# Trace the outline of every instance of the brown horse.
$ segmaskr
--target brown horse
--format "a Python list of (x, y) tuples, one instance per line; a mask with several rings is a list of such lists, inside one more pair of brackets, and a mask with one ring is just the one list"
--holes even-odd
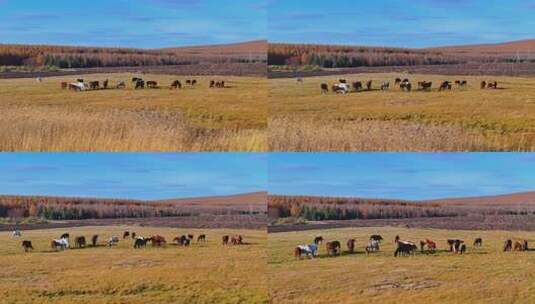
[(321, 89), (321, 93), (323, 94), (327, 94), (329, 91), (328, 84), (324, 83), (323, 83), (320, 85)]
[(504, 242), (503, 250), (504, 252), (509, 251), (513, 250), (512, 249), (512, 240), (509, 239)]
[(354, 253), (355, 244), (356, 240), (354, 239), (349, 239), (347, 242), (347, 246), (349, 254), (350, 253)]
[(205, 242), (206, 240), (206, 235), (204, 234), (202, 234), (198, 236), (197, 241), (198, 242), (202, 241)]
[(427, 247), (428, 252), (433, 253), (435, 252), (436, 248), (436, 243), (431, 240), (427, 239), (424, 241), (420, 241), (420, 247), (422, 254), (424, 251), (424, 247), (428, 246)]
[(170, 87), (170, 89), (181, 89), (182, 87), (182, 85), (180, 81), (178, 80), (174, 80), (176, 81), (173, 81)]
[(193, 234), (189, 234), (187, 235), (188, 239), (193, 240), (194, 239), (194, 235)]
[(481, 89), (485, 89), (487, 85), (486, 81), (481, 81), (480, 86)]
[(86, 238), (84, 236), (80, 236), (75, 238), (75, 246), (79, 248), (82, 248), (86, 246)]
[(362, 82), (358, 81), (352, 83), (352, 88), (353, 86), (354, 91), (361, 91), (363, 87)]
[(23, 240), (22, 243), (22, 247), (23, 247), (25, 252), (27, 252), (34, 249), (32, 245), (31, 241), (27, 240)]
[(92, 238), (92, 246), (95, 247), (96, 247), (98, 239), (99, 236), (97, 235), (93, 235)]
[(166, 243), (166, 241), (164, 237), (159, 235), (156, 235), (149, 238), (152, 244), (152, 246), (159, 247), (164, 246)]
[(341, 245), (339, 241), (333, 241), (331, 242), (327, 242), (326, 245), (327, 254), (330, 255), (339, 255), (340, 253)]
[(473, 246), (476, 247), (481, 247), (482, 245), (482, 238), (476, 238), (474, 241)]
[(226, 235), (222, 237), (222, 245), (228, 245), (230, 238), (228, 235)]
[(242, 245), (243, 243), (243, 239), (241, 235), (235, 235), (237, 236), (232, 236), (231, 240), (231, 244), (234, 245)]
[(130, 232), (129, 231), (125, 231), (123, 234), (123, 239), (125, 239), (130, 236)]
[(314, 244), (318, 245), (324, 241), (323, 237), (321, 236), (316, 236), (314, 239)]

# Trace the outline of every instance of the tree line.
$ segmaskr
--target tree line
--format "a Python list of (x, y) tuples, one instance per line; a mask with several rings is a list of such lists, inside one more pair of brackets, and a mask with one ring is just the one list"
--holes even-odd
[(389, 66), (441, 65), (446, 64), (460, 64), (476, 61), (482, 63), (495, 62), (498, 60), (506, 61), (505, 57), (500, 59), (494, 56), (464, 56), (456, 54), (448, 54), (438, 51), (396, 48), (339, 46), (327, 45), (287, 44), (270, 44), (268, 48), (268, 64), (276, 66), (303, 66), (308, 65), (326, 68), (372, 67)]
[(461, 215), (458, 211), (448, 208), (444, 208), (436, 204), (422, 204), (409, 202), (398, 200), (379, 200), (352, 198), (322, 197), (304, 196), (285, 196), (277, 195), (268, 197), (268, 214), (271, 219), (283, 218), (287, 217), (302, 218), (315, 221), (320, 220), (342, 220), (365, 219), (393, 219), (423, 217), (437, 217), (456, 216)]

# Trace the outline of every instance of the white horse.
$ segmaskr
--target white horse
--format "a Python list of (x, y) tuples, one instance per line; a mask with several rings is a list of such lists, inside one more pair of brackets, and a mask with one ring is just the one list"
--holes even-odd
[(57, 249), (59, 246), (60, 250), (65, 250), (69, 248), (69, 242), (67, 238), (60, 238), (62, 239), (57, 239), (53, 240), (54, 245), (56, 249)]

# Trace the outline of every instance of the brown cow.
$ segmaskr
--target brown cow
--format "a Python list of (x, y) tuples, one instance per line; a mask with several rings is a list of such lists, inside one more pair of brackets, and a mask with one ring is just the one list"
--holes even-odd
[(123, 234), (123, 239), (125, 239), (130, 236), (130, 232), (129, 231), (125, 231)]
[(89, 82), (89, 85), (90, 89), (99, 89), (100, 87), (100, 82), (98, 81), (93, 81)]
[(353, 253), (354, 252), (355, 244), (356, 240), (354, 239), (350, 239), (347, 241), (347, 245), (348, 251), (349, 253)]
[(363, 86), (362, 87), (362, 82), (358, 81), (354, 82), (352, 84), (353, 89), (358, 92), (358, 91), (362, 90)]
[(333, 241), (331, 242), (327, 242), (326, 245), (327, 254), (330, 255), (339, 255), (340, 253), (341, 245), (339, 241)]
[(164, 237), (159, 235), (155, 235), (147, 239), (148, 240), (150, 240), (152, 244), (152, 246), (160, 247), (165, 245), (166, 243), (166, 241)]
[(512, 240), (508, 239), (510, 240), (506, 240), (504, 243), (503, 251), (505, 252), (507, 251), (511, 251), (512, 249)]
[(482, 238), (476, 238), (474, 241), (473, 246), (476, 247), (481, 247), (482, 245)]
[(480, 87), (481, 89), (485, 89), (487, 85), (486, 81), (481, 81)]
[(394, 85), (396, 85), (396, 86), (400, 84), (402, 81), (400, 78), (396, 78), (395, 81)]
[(93, 235), (91, 241), (92, 239), (92, 246), (95, 247), (97, 246), (98, 237), (100, 236), (97, 235)]
[(320, 85), (321, 89), (321, 93), (323, 94), (327, 94), (329, 91), (328, 84), (324, 83), (323, 83)]
[(198, 236), (197, 241), (198, 242), (202, 241), (205, 242), (206, 240), (206, 235), (204, 234), (202, 234)]
[(75, 238), (75, 246), (79, 248), (82, 248), (86, 246), (86, 238), (84, 236), (80, 236)]
[(32, 250), (34, 249), (32, 245), (31, 241), (27, 240), (23, 240), (22, 243), (22, 247), (23, 247), (25, 252), (29, 252), (27, 251)]
[(146, 84), (148, 88), (157, 88), (158, 86), (157, 82), (155, 81), (147, 81)]
[(226, 235), (222, 237), (222, 244), (224, 245), (228, 245), (230, 237), (227, 235)]
[(182, 87), (182, 85), (180, 81), (178, 80), (174, 80), (176, 81), (173, 81), (170, 87), (170, 89), (181, 89)]
[(108, 87), (109, 81), (107, 78), (104, 82), (103, 80), (103, 89), (107, 89)]
[(316, 236), (314, 239), (314, 244), (318, 245), (319, 244), (323, 242), (324, 240), (322, 236)]
[(231, 241), (232, 245), (242, 245), (243, 243), (243, 239), (241, 235), (231, 236)]
[(450, 90), (451, 90), (452, 87), (450, 82), (449, 81), (446, 81), (442, 82), (442, 83), (439, 88), (439, 91)]
[(418, 82), (418, 90), (424, 90), (428, 91), (431, 90), (432, 86), (432, 82), (424, 81), (420, 81), (422, 82)]

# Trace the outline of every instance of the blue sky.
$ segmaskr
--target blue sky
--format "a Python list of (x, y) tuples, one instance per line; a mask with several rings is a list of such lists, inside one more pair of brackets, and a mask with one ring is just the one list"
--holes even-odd
[(338, 0), (333, 2), (321, 0), (299, 0), (295, 1), (279, 0), (271, 0), (268, 12), (268, 32), (269, 40), (275, 42), (318, 43), (409, 47), (422, 47), (467, 44), (492, 43), (535, 38), (535, 0), (412, 0), (408, 1), (390, 0), (359, 1), (349, 0)]
[(535, 191), (535, 155), (518, 153), (440, 153), (431, 154), (419, 153), (313, 153), (309, 154), (289, 153), (269, 154), (269, 192), (273, 194), (347, 196), (377, 198), (424, 199), (492, 195), (526, 191)]
[(115, 198), (152, 199), (221, 195), (260, 191), (265, 191), (267, 178), (267, 160), (265, 154), (215, 153), (183, 153), (169, 154), (151, 153), (147, 154), (135, 153), (126, 154), (112, 153), (0, 153), (0, 194), (29, 195), (43, 195)]
[(83, 1), (61, 0), (46, 1), (40, 0), (0, 0), (0, 43), (37, 44), (47, 44), (149, 48), (169, 47), (191, 45), (228, 43), (260, 39), (265, 36), (266, 24), (266, 0), (99, 0)]

